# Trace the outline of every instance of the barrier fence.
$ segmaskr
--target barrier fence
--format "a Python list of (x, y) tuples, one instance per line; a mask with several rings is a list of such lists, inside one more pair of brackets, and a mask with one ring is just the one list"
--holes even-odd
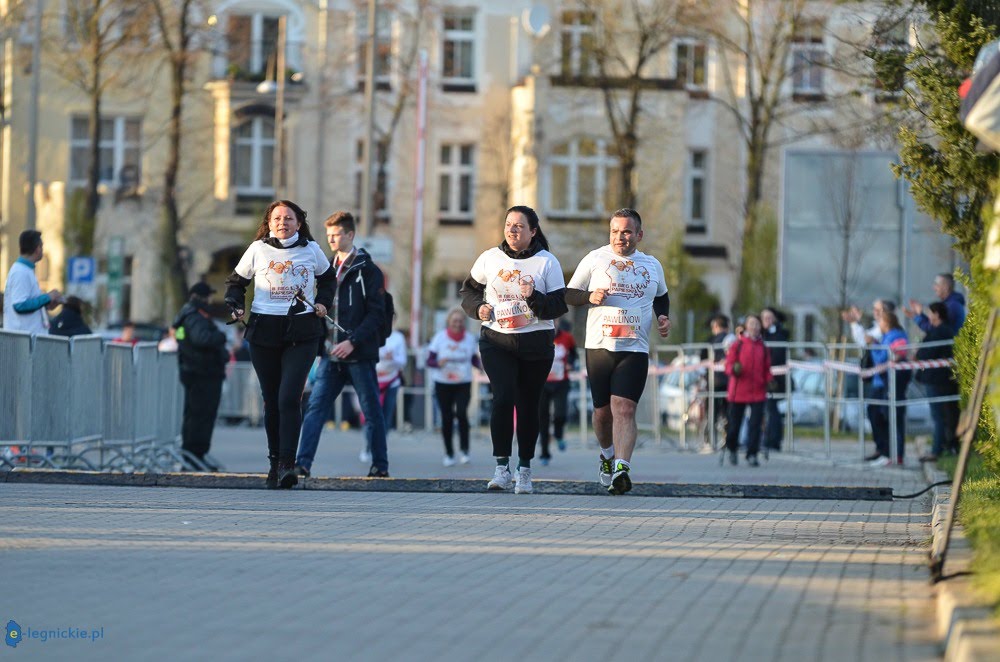
[[(0, 464), (129, 471), (177, 468), (184, 459), (178, 446), (183, 402), (175, 353), (158, 353), (154, 343), (127, 344), (102, 342), (100, 336), (52, 337), (0, 330)], [(785, 389), (767, 394), (784, 418), (784, 450), (795, 452), (794, 426), (812, 425), (829, 457), (836, 430), (857, 434), (859, 458), (866, 454), (867, 407), (877, 405), (888, 407), (889, 440), (896, 439), (896, 410), (906, 408), (909, 432), (929, 430), (928, 404), (958, 400), (958, 395), (927, 397), (912, 385), (910, 394), (896, 392), (897, 372), (950, 366), (950, 360), (892, 362), (865, 369), (859, 367), (860, 349), (853, 344), (769, 343), (769, 347), (785, 347), (790, 360), (771, 372), (786, 376)], [(716, 384), (718, 375), (724, 370), (724, 347), (705, 344), (660, 345), (653, 349), (646, 387), (636, 412), (641, 443), (666, 444), (688, 450), (718, 450), (723, 446), (724, 428), (716, 424), (718, 409), (727, 405)], [(432, 431), (440, 424), (432, 388), (419, 353), (411, 353), (392, 418), (395, 429)], [(219, 421), (261, 425), (264, 409), (256, 376), (249, 362), (229, 364), (219, 409)], [(571, 385), (568, 426), (583, 445), (593, 440), (590, 391), (585, 370), (570, 372)], [(471, 425), (488, 435), (491, 398), (487, 376), (476, 370), (470, 405)], [(889, 374), (886, 399), (872, 399), (864, 382), (872, 376)], [(341, 403), (354, 400), (350, 386), (330, 417), (339, 424), (357, 415)], [(889, 443), (892, 461), (897, 459), (896, 443)], [(908, 350), (932, 346), (912, 344)]]

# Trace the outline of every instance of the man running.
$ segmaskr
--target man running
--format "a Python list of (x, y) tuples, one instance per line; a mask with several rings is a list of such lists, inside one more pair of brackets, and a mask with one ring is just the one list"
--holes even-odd
[(600, 482), (613, 495), (623, 494), (631, 490), (630, 463), (637, 437), (636, 406), (645, 386), (649, 362), (649, 328), (655, 315), (659, 336), (666, 338), (670, 333), (669, 300), (662, 266), (658, 260), (636, 250), (643, 236), (641, 216), (634, 210), (626, 208), (615, 212), (610, 221), (610, 243), (591, 252), (581, 261), (567, 287), (565, 300), (572, 305), (589, 305), (585, 343), (587, 368), (593, 397), (595, 434), (601, 447)]

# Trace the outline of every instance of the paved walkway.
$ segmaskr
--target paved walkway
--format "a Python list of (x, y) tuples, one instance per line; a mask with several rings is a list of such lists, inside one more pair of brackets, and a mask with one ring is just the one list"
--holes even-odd
[[(891, 661), (938, 659), (926, 562), (930, 515), (928, 498), (887, 502), (541, 495), (173, 489), (0, 483), (0, 554), (6, 571), (0, 595), (0, 627), (10, 620), (36, 632), (104, 631), (98, 641), (25, 639), (15, 653), (23, 659), (287, 659), (434, 660), (441, 659), (606, 660), (610, 659)], [(857, 461), (857, 442), (839, 442), (831, 462), (817, 442), (799, 441), (800, 454), (776, 454), (761, 468), (720, 466), (716, 457), (645, 444), (634, 456), (636, 481), (893, 487), (897, 494), (923, 487), (917, 467), (873, 469)], [(493, 473), (489, 445), (481, 436), (473, 440), (473, 465), (444, 468), (436, 434), (392, 435), (389, 445), (393, 476), (486, 478)], [(260, 428), (218, 428), (212, 453), (234, 471), (260, 471), (266, 444)], [(360, 476), (368, 468), (359, 462), (360, 432), (325, 431), (315, 468), (320, 475)], [(538, 478), (594, 479), (596, 450), (577, 442), (546, 467), (534, 466)]]
[(492, 494), (420, 494), (240, 491), (7, 484), (0, 487), (0, 552), (6, 569), (0, 601), (0, 620), (13, 619), (26, 629), (104, 628), (99, 641), (28, 639), (17, 648), (18, 659), (350, 659), (701, 660), (938, 660), (931, 634), (930, 593), (925, 565), (928, 514), (926, 500), (885, 503), (726, 499), (658, 499)]

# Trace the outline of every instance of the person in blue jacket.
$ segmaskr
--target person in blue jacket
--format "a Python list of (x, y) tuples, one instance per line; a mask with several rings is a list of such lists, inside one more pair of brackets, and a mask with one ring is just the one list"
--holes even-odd
[[(905, 397), (911, 374), (909, 370), (895, 370), (887, 366), (892, 362), (906, 359), (908, 337), (895, 313), (886, 312), (877, 320), (883, 335), (880, 345), (871, 346), (872, 361), (875, 367), (885, 366), (886, 370), (876, 373), (872, 379), (869, 399), (886, 402), (889, 398), (889, 378), (895, 379), (897, 464), (903, 464), (905, 445), (905, 418), (906, 414)], [(871, 461), (872, 466), (885, 466), (890, 464), (889, 408), (887, 404), (873, 404), (868, 404), (868, 413), (878, 457)]]

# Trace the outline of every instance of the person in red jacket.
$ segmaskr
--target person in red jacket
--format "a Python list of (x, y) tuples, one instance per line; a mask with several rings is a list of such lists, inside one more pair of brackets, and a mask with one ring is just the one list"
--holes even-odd
[(750, 410), (747, 452), (746, 458), (750, 466), (759, 466), (757, 458), (762, 432), (762, 422), (768, 384), (773, 378), (771, 371), (770, 354), (761, 336), (762, 326), (760, 318), (750, 314), (746, 319), (744, 333), (731, 345), (726, 357), (725, 373), (729, 378), (727, 397), (729, 404), (729, 424), (726, 437), (726, 447), (728, 451), (730, 464), (737, 465), (737, 453), (740, 431), (747, 405)]

